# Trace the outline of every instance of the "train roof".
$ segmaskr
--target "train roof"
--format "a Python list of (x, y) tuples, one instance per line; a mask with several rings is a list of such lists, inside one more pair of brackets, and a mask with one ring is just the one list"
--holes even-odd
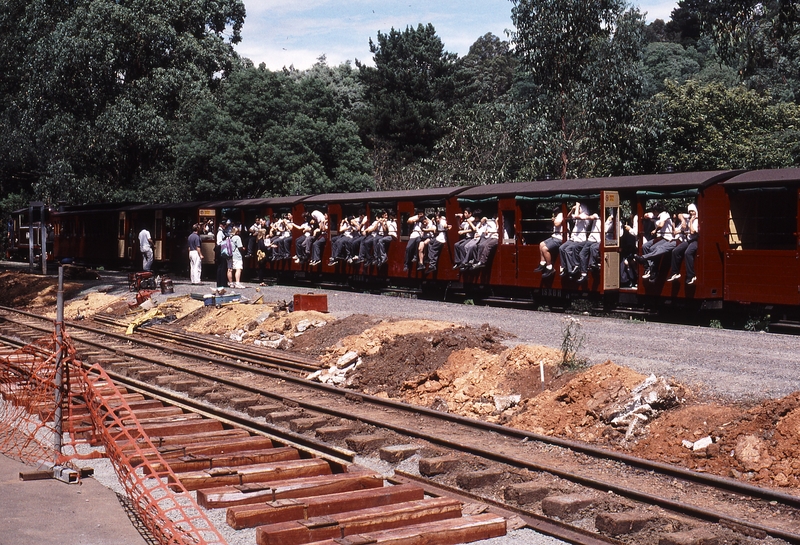
[(727, 187), (751, 187), (800, 184), (800, 168), (786, 168), (784, 169), (766, 169), (743, 172), (727, 180), (721, 184)]
[(306, 199), (303, 204), (357, 203), (380, 202), (388, 202), (406, 200), (417, 202), (444, 200), (465, 190), (463, 186), (455, 187), (446, 187), (409, 190), (375, 191), (370, 191), (355, 193), (332, 193), (313, 196)]
[(597, 195), (601, 190), (620, 191), (649, 191), (665, 193), (704, 188), (733, 176), (742, 171), (721, 170), (715, 171), (658, 174), (584, 179), (566, 179), (523, 182), (478, 186), (467, 189), (458, 195), (459, 199), (485, 199), (497, 197), (552, 196), (556, 198), (572, 195)]

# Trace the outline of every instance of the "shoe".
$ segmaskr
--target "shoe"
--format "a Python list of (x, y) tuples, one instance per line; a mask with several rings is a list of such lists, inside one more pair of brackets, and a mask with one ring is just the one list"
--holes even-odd
[(564, 267), (560, 267), (559, 270), (559, 274), (560, 276), (564, 276), (566, 273), (566, 271)]
[(681, 275), (679, 274), (672, 274), (667, 280), (667, 282), (672, 282), (676, 280), (680, 279)]
[(336, 264), (336, 260), (334, 258), (330, 258), (328, 262), (328, 266), (334, 266)]
[(693, 278), (688, 279), (686, 283), (688, 285), (694, 285), (696, 281), (696, 277), (691, 277)]
[(352, 264), (353, 262), (353, 258), (347, 258), (347, 262), (348, 264)]
[(647, 279), (649, 283), (654, 283), (656, 282), (658, 278), (657, 275), (652, 275)]
[(587, 273), (581, 273), (578, 279), (577, 280), (578, 283), (586, 281), (588, 276)]
[(300, 262), (300, 258), (299, 257), (295, 255), (293, 258), (293, 259), (295, 263), (299, 263)]
[(357, 256), (351, 258), (351, 263), (358, 263), (360, 260), (361, 259)]
[(575, 265), (577, 266), (573, 266), (572, 270), (570, 272), (570, 276), (574, 276), (578, 273), (579, 269), (579, 266)]
[(546, 266), (545, 264), (539, 264), (539, 265), (533, 272), (535, 273), (542, 272), (545, 270)]
[(456, 263), (458, 264), (453, 265), (452, 269), (455, 270), (460, 268), (460, 264)]
[(472, 269), (474, 270), (482, 268), (486, 265), (485, 264), (481, 262), (480, 262), (473, 264)]
[(544, 272), (542, 274), (542, 278), (547, 278), (554, 275), (555, 273), (555, 269), (553, 268), (546, 268)]
[(437, 267), (433, 266), (435, 267), (429, 267), (426, 272), (435, 272), (437, 269)]
[(650, 270), (646, 270), (642, 276), (642, 279), (649, 279), (651, 275), (651, 274)]
[(633, 255), (632, 257), (635, 262), (641, 264), (646, 264), (647, 262), (647, 260), (643, 257), (639, 255)]

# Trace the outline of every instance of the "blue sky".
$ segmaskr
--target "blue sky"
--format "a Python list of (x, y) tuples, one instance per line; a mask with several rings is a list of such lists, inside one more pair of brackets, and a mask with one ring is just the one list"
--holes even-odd
[[(299, 70), (312, 66), (323, 53), (329, 66), (356, 59), (372, 65), (372, 57), (369, 51), (369, 38), (375, 41), (378, 31), (386, 33), (392, 28), (402, 30), (409, 26), (432, 23), (446, 50), (464, 56), (476, 39), (488, 32), (505, 39), (505, 30), (511, 27), (510, 15), (512, 6), (511, 0), (439, 0), (435, 2), (421, 2), (417, 0), (303, 0), (297, 1), (275, 0), (244, 0), (247, 14), (242, 33), (242, 42), (236, 46), (237, 53), (258, 65), (263, 62), (269, 69), (276, 70), (292, 65)], [(670, 13), (677, 6), (677, 0), (660, 1), (656, 0), (632, 0), (647, 16), (648, 22), (658, 18), (669, 20)]]

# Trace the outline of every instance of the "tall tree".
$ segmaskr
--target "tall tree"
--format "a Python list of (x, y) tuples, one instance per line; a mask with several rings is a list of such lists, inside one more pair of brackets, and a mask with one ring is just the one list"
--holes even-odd
[[(6, 150), (15, 145), (36, 150), (34, 164), (28, 164), (27, 179), (35, 196), (49, 201), (64, 200), (75, 202), (121, 198), (146, 199), (171, 178), (166, 174), (171, 168), (171, 144), (185, 104), (201, 97), (238, 62), (231, 45), (239, 41), (245, 13), (242, 0), (166, 0), (158, 2), (143, 0), (77, 0), (66, 2), (12, 0), (14, 9), (0, 10), (0, 28), (17, 27), (5, 39), (23, 53), (15, 60), (20, 66), (15, 73), (16, 92), (1, 113), (0, 149)], [(20, 168), (24, 164), (19, 161), (10, 168)]]
[(420, 25), (416, 28), (408, 27), (403, 31), (392, 29), (386, 34), (378, 32), (376, 44), (371, 38), (369, 43), (375, 66), (371, 67), (356, 61), (364, 88), (364, 95), (367, 106), (360, 122), (362, 133), (377, 157), (384, 157), (402, 163), (429, 156), (436, 142), (443, 135), (442, 122), (451, 106), (454, 89), (453, 78), (455, 55), (446, 51), (432, 24)]
[(644, 20), (638, 10), (625, 10), (625, 0), (610, 0), (602, 2), (587, 2), (583, 0), (513, 0), (512, 21), (516, 27), (512, 39), (527, 80), (522, 88), (526, 89), (532, 118), (538, 121), (529, 130), (529, 143), (542, 151), (541, 174), (556, 173), (561, 177), (614, 174), (624, 172), (630, 148), (636, 145), (628, 129), (642, 84), (638, 64), (640, 60), (644, 37)]

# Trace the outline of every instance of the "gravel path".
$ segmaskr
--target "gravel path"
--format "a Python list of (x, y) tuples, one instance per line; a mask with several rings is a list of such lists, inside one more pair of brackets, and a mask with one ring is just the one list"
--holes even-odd
[[(740, 331), (585, 316), (578, 316), (585, 343), (577, 355), (593, 364), (609, 360), (642, 373), (673, 377), (684, 384), (705, 387), (712, 395), (740, 400), (752, 400), (784, 396), (800, 389), (800, 363), (797, 356), (800, 351), (800, 337), (771, 333)], [(562, 329), (568, 316), (563, 314), (523, 310), (476, 306), (358, 293), (300, 288), (289, 286), (272, 286), (260, 289), (266, 300), (291, 301), (295, 293), (327, 293), (329, 313), (339, 318), (354, 314), (361, 314), (397, 318), (445, 320), (476, 326), (486, 323), (517, 336), (509, 344), (537, 344), (561, 349)], [(243, 294), (254, 293), (254, 289), (250, 287), (240, 290)]]

